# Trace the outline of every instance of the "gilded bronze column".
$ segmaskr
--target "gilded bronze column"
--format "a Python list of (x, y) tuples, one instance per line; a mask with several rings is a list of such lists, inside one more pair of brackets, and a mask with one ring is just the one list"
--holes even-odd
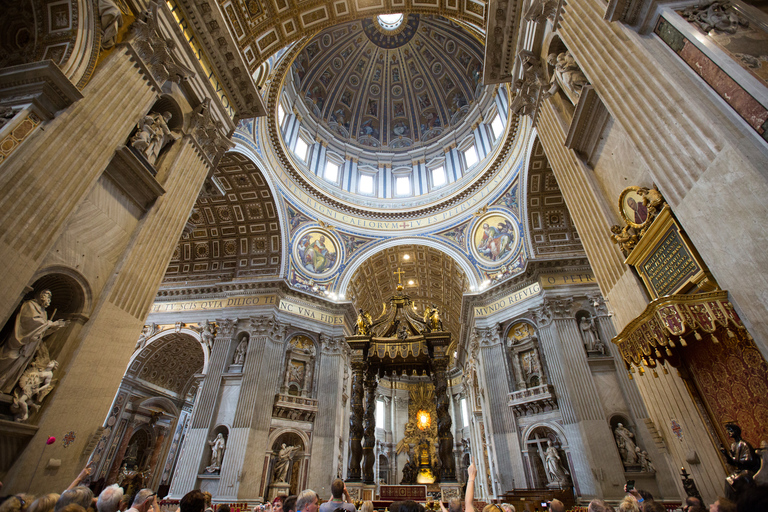
[(439, 457), (441, 465), (440, 472), (440, 482), (456, 482), (455, 467), (455, 463), (453, 455), (453, 447), (454, 441), (451, 429), (452, 425), (452, 420), (449, 413), (449, 398), (447, 392), (447, 384), (446, 371), (448, 363), (447, 357), (433, 360), (433, 382), (435, 386), (436, 410), (437, 414), (439, 446)]
[(352, 384), (350, 405), (351, 405), (350, 415), (349, 442), (349, 454), (347, 476), (347, 481), (352, 482), (357, 482), (361, 481), (361, 465), (363, 454), (362, 442), (363, 436), (363, 399), (364, 391), (363, 384), (365, 364), (362, 360), (355, 361), (355, 355), (353, 355), (352, 370)]
[(363, 446), (363, 480), (365, 484), (375, 484), (374, 473), (375, 455), (374, 451), (375, 443), (375, 408), (376, 398), (375, 393), (377, 385), (376, 374), (370, 371), (366, 373), (365, 384), (366, 396), (365, 419)]

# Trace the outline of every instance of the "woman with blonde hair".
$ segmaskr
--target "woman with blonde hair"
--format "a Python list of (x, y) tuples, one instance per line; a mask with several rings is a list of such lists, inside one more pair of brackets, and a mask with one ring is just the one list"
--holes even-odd
[(60, 495), (56, 493), (49, 493), (39, 497), (28, 507), (27, 512), (53, 512), (56, 503), (59, 499)]
[(620, 512), (640, 512), (640, 508), (637, 499), (633, 496), (627, 495), (620, 504), (618, 510)]
[(372, 501), (364, 501), (361, 506), (359, 510), (359, 512), (374, 512), (374, 507)]

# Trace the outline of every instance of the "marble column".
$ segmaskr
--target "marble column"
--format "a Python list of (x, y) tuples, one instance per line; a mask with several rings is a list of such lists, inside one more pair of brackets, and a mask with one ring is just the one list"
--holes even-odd
[(452, 482), (456, 482), (455, 468), (455, 464), (453, 456), (453, 449), (454, 441), (451, 428), (452, 422), (449, 410), (446, 373), (448, 362), (447, 357), (437, 359), (433, 360), (433, 380), (435, 387), (435, 394), (439, 444), (439, 456), (441, 464), (440, 477), (440, 481), (444, 483)]
[(374, 470), (376, 456), (374, 452), (375, 442), (375, 426), (376, 390), (377, 382), (376, 375), (369, 370), (365, 375), (364, 385), (366, 394), (364, 425), (363, 452), (363, 479), (364, 483), (369, 484), (375, 483)]
[(358, 482), (362, 480), (361, 470), (362, 454), (363, 450), (362, 446), (363, 430), (363, 401), (364, 389), (363, 382), (364, 378), (365, 364), (362, 360), (362, 354), (354, 354), (352, 364), (352, 386), (350, 402), (351, 407), (349, 425), (349, 455), (347, 471), (347, 481), (352, 482)]
[(224, 370), (227, 365), (227, 357), (233, 337), (236, 333), (236, 325), (230, 319), (218, 322), (217, 330), (209, 360), (207, 373), (200, 385), (192, 415), (188, 432), (184, 440), (169, 491), (169, 496), (173, 499), (179, 499), (191, 489), (196, 487), (197, 476), (200, 470), (203, 454), (207, 443)]

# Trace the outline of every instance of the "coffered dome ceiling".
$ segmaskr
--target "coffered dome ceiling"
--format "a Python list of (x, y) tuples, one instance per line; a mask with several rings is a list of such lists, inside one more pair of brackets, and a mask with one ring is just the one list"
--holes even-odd
[(472, 104), (480, 99), (487, 88), (481, 84), (483, 51), (481, 45), (471, 34), (444, 18), (412, 14), (404, 15), (399, 25), (390, 29), (376, 17), (350, 22), (327, 29), (312, 39), (296, 57), (291, 72), (292, 85), (284, 94), (294, 91), (305, 103), (312, 119), (341, 142), (364, 148), (385, 148), (389, 151), (402, 152), (440, 142), (445, 143), (446, 135), (455, 132), (456, 138), (470, 133), (468, 113)]

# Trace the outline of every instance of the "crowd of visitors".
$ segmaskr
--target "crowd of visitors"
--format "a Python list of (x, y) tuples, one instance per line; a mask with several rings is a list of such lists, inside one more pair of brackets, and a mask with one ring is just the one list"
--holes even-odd
[[(161, 512), (156, 492), (147, 488), (138, 490), (132, 495), (125, 495), (123, 488), (116, 484), (105, 487), (97, 498), (91, 489), (81, 484), (90, 473), (90, 468), (86, 467), (62, 494), (48, 493), (37, 497), (23, 493), (0, 498), (0, 512)], [(315, 491), (307, 489), (296, 495), (275, 497), (272, 502), (256, 506), (253, 512), (375, 512), (372, 501), (364, 501), (357, 509), (343, 480), (337, 479), (331, 484), (331, 495), (325, 503), (319, 504), (320, 498)], [(768, 487), (755, 487), (744, 492), (737, 503), (721, 496), (707, 508), (699, 497), (688, 497), (682, 507), (682, 512), (755, 512), (768, 511)], [(665, 506), (646, 491), (625, 488), (626, 496), (615, 508), (599, 498), (589, 502), (588, 512), (666, 512)], [(441, 512), (478, 512), (474, 505), (475, 479), (478, 471), (472, 462), (469, 467), (464, 503), (457, 498), (450, 499), (447, 507), (439, 501)], [(214, 512), (211, 493), (194, 490), (186, 494), (180, 501), (176, 512)], [(411, 501), (400, 501), (389, 504), (388, 512), (426, 512), (424, 505)], [(514, 506), (504, 503), (486, 505), (481, 512), (516, 512)], [(564, 504), (556, 499), (546, 503), (546, 510), (553, 512), (567, 512)], [(230, 512), (230, 506), (223, 504), (215, 507), (215, 512)]]

